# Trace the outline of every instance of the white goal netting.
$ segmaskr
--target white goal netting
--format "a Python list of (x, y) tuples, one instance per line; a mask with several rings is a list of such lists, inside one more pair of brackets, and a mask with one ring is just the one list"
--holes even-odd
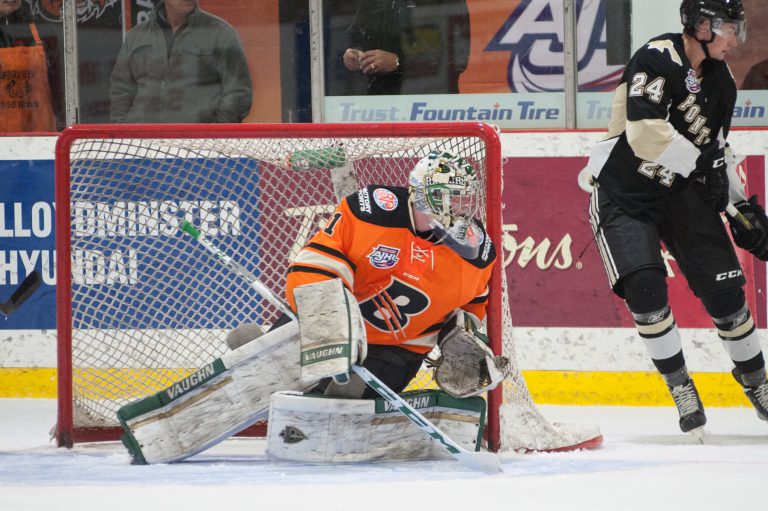
[[(284, 124), (279, 133), (260, 131), (256, 124), (224, 138), (169, 129), (166, 138), (142, 129), (76, 133), (57, 157), (57, 201), (69, 203), (69, 220), (59, 224), (59, 264), (72, 281), (58, 281), (69, 300), (60, 303), (60, 349), (72, 368), (60, 367), (60, 405), (58, 431), (60, 445), (98, 437), (83, 433), (117, 428), (116, 410), (130, 401), (158, 392), (222, 355), (227, 349), (224, 339), (228, 331), (242, 323), (274, 324), (281, 313), (179, 230), (183, 221), (190, 222), (282, 298), (287, 265), (334, 209), (338, 198), (369, 184), (404, 186), (411, 166), (432, 150), (450, 151), (467, 158), (487, 185), (490, 172), (501, 177), (500, 157), (488, 159), (488, 131), (443, 135), (437, 130), (378, 136), (352, 124), (332, 136), (300, 136)], [(575, 446), (591, 438), (592, 432), (561, 428), (546, 421), (533, 403), (517, 366), (503, 389), (504, 405), (493, 404), (489, 412), (489, 429), (507, 450), (549, 450)], [(516, 360), (506, 286), (495, 286), (493, 299), (500, 300), (500, 314), (489, 315), (489, 321), (501, 324), (503, 342), (495, 349)], [(486, 215), (500, 215), (500, 211), (488, 211), (488, 195), (501, 192), (485, 187), (480, 194)], [(410, 388), (431, 387), (431, 375), (423, 370)], [(500, 232), (489, 231), (498, 243)]]

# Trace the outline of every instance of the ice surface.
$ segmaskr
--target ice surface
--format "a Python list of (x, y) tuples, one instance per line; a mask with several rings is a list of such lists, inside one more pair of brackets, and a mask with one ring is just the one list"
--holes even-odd
[(606, 440), (598, 451), (526, 455), (505, 454), (502, 458), (504, 474), (490, 476), (467, 469), (452, 461), (331, 465), (311, 465), (270, 462), (265, 456), (263, 440), (233, 439), (184, 462), (172, 465), (130, 466), (128, 455), (118, 443), (81, 445), (71, 450), (55, 448), (48, 433), (55, 420), (55, 401), (34, 399), (0, 399), (0, 511), (32, 510), (213, 510), (392, 511), (407, 511), (606, 510), (633, 510), (686, 509), (722, 511), (757, 505), (768, 473), (768, 423), (759, 421), (751, 408), (709, 408), (707, 432), (704, 445), (679, 432), (675, 408), (542, 406), (543, 413), (552, 421), (598, 423)]

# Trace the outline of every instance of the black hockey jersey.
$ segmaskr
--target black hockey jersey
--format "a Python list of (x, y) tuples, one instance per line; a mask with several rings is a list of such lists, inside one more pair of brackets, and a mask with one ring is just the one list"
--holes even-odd
[(691, 182), (688, 178), (701, 151), (715, 144), (725, 145), (736, 97), (736, 86), (728, 67), (724, 62), (711, 59), (704, 60), (702, 77), (698, 79), (685, 53), (682, 34), (665, 34), (651, 40), (636, 52), (627, 65), (613, 98), (608, 138), (594, 146), (588, 167), (599, 184), (622, 209), (633, 215), (645, 214), (653, 217), (658, 201)]

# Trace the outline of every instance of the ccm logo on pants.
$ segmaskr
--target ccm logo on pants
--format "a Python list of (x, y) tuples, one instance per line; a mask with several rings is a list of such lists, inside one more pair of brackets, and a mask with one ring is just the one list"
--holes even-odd
[(737, 277), (742, 275), (743, 274), (741, 269), (737, 270), (733, 270), (728, 272), (724, 272), (716, 275), (716, 281), (720, 281)]

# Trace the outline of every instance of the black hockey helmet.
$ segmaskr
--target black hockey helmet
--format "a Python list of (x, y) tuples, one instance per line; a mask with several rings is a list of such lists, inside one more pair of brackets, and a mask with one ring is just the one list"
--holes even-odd
[(697, 28), (703, 20), (709, 20), (712, 33), (712, 38), (708, 41), (701, 42), (711, 42), (716, 34), (724, 36), (723, 23), (730, 23), (736, 26), (736, 36), (742, 44), (746, 39), (746, 17), (741, 0), (683, 0), (680, 7), (681, 20), (686, 33), (696, 36)]

